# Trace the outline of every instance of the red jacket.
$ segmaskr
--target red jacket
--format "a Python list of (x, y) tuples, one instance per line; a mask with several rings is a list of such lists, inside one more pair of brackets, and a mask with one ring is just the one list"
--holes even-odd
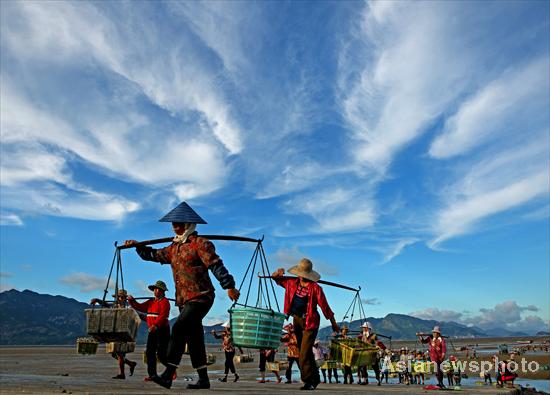
[(129, 300), (129, 304), (135, 309), (145, 313), (147, 313), (146, 321), (149, 328), (153, 326), (160, 327), (169, 326), (169, 322), (168, 319), (170, 311), (170, 304), (168, 300), (164, 297), (161, 299), (149, 299), (143, 303), (139, 303), (134, 300)]
[(428, 343), (429, 345), (430, 359), (431, 357), (432, 362), (436, 362), (441, 363), (445, 359), (446, 349), (446, 345), (445, 341), (441, 336), (437, 340), (432, 337), (434, 336), (429, 336), (421, 341), (423, 343)]
[[(306, 313), (306, 319), (305, 330), (315, 330), (319, 328), (320, 322), (320, 316), (317, 310), (317, 304), (320, 307), (326, 319), (330, 320), (334, 315), (328, 304), (322, 288), (316, 282), (308, 282), (308, 288), (309, 292), (308, 303)], [(284, 313), (289, 316), (292, 303), (292, 301), (296, 293), (300, 281), (299, 278), (274, 278), (276, 283), (286, 289), (284, 300)]]

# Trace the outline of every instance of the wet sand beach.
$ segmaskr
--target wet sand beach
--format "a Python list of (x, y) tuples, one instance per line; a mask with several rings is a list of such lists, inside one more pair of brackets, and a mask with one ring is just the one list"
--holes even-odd
[[(111, 378), (117, 373), (117, 363), (106, 351), (101, 344), (97, 354), (84, 356), (77, 354), (74, 347), (0, 347), (0, 394), (44, 394), (59, 393), (82, 394), (162, 394), (190, 392), (184, 388), (188, 383), (197, 380), (194, 371), (190, 366), (188, 356), (184, 356), (181, 367), (178, 371), (178, 377), (171, 390), (164, 389), (154, 384), (142, 381), (146, 374), (146, 368), (142, 361), (143, 347), (138, 347), (136, 352), (128, 354), (129, 359), (137, 361), (138, 365), (133, 376), (129, 377), (126, 368), (127, 380), (115, 380)], [(241, 378), (239, 382), (233, 383), (231, 374), (229, 382), (223, 383), (217, 380), (223, 373), (223, 354), (215, 347), (216, 363), (209, 367), (212, 387), (210, 391), (190, 391), (194, 393), (205, 393), (212, 392), (238, 394), (270, 394), (274, 393), (297, 394), (301, 385), (298, 381), (292, 384), (275, 384), (273, 374), (268, 373), (269, 382), (264, 384), (258, 383), (258, 363), (256, 354), (254, 362), (237, 365), (237, 370)], [(392, 384), (379, 387), (372, 385), (367, 386), (334, 384), (320, 384), (317, 391), (328, 394), (364, 393), (368, 392), (400, 394), (430, 393), (419, 386), (408, 386)], [(513, 389), (499, 389), (489, 386), (464, 386), (461, 392), (467, 394), (514, 394), (519, 392)], [(298, 380), (298, 374), (294, 373), (294, 380)]]

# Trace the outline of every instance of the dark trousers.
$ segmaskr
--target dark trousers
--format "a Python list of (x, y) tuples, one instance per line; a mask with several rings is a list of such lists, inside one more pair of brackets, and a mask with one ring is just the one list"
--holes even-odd
[(344, 384), (350, 383), (350, 384), (354, 382), (353, 377), (352, 370), (350, 366), (344, 365), (343, 370), (344, 380)]
[(317, 367), (312, 349), (318, 330), (305, 330), (305, 319), (295, 316), (293, 316), (294, 327), (296, 336), (300, 351), (299, 364), (301, 374), (301, 378), (304, 383), (310, 384), (316, 386), (320, 381), (319, 372)]
[(443, 385), (443, 372), (441, 368), (441, 365), (443, 361), (434, 361), (434, 362), (436, 366), (436, 376), (438, 383), (439, 384)]
[(170, 339), (170, 328), (167, 324), (167, 326), (157, 328), (154, 332), (149, 332), (148, 335), (146, 348), (147, 366), (148, 376), (153, 377), (157, 375), (157, 358), (164, 365), (166, 365), (168, 344)]
[(292, 367), (295, 361), (299, 367), (299, 358), (293, 357), (287, 357), (287, 359), (289, 363), (288, 367), (286, 370), (285, 374), (287, 381), (291, 381), (292, 377)]
[(180, 307), (180, 314), (173, 326), (168, 348), (167, 363), (178, 367), (182, 357), (186, 343), (188, 346), (190, 357), (193, 368), (206, 368), (206, 353), (204, 341), (204, 333), (202, 324), (202, 320), (206, 315), (212, 306), (213, 301), (203, 302), (189, 302)]
[[(381, 377), (379, 360), (378, 359), (371, 365), (371, 369), (375, 372), (375, 375), (377, 382), (382, 382)], [(367, 366), (365, 366), (364, 365), (362, 374), (367, 383), (369, 382), (368, 377), (368, 373)]]
[(339, 383), (338, 379), (338, 373), (336, 368), (330, 369), (329, 367), (328, 371), (328, 375), (329, 383), (330, 383), (333, 375), (337, 383), (338, 381)]
[(230, 351), (232, 352), (225, 351), (225, 370), (224, 372), (226, 376), (231, 370), (231, 373), (235, 374), (236, 372), (233, 357), (234, 359), (235, 353), (235, 351)]

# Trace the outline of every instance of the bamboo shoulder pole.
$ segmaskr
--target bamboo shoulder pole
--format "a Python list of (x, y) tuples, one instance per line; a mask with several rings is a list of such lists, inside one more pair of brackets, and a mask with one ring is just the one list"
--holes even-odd
[[(237, 236), (215, 235), (200, 235), (198, 236), (212, 240), (238, 241), (258, 243), (263, 241), (263, 237), (260, 239), (256, 239), (245, 237)], [(131, 248), (143, 246), (156, 244), (172, 242), (174, 237), (168, 237), (164, 238), (154, 239), (137, 242), (133, 244), (129, 245), (119, 245), (115, 243), (116, 246), (119, 250)]]
[[(318, 280), (317, 283), (335, 287), (353, 291), (355, 292), (359, 292), (361, 288), (356, 289), (351, 287), (336, 283), (322, 280)], [(296, 278), (298, 277), (288, 276), (281, 276), (277, 277), (271, 276), (257, 276), (260, 278), (282, 279), (287, 279)]]

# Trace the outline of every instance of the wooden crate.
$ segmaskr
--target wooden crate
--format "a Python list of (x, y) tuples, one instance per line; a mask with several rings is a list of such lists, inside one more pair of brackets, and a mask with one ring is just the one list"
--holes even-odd
[(136, 343), (134, 342), (109, 342), (105, 344), (106, 353), (120, 352), (129, 353), (134, 351), (135, 349)]
[(77, 348), (77, 352), (78, 354), (87, 355), (92, 355), (97, 353), (98, 346), (98, 342), (95, 339), (91, 338), (78, 338), (76, 344)]
[(234, 359), (235, 363), (250, 363), (254, 361), (254, 357), (251, 355), (238, 355), (240, 356), (235, 356)]
[(87, 333), (99, 341), (108, 342), (131, 342), (135, 341), (136, 335), (141, 321), (138, 314), (133, 309), (127, 308), (96, 308), (85, 310), (87, 319)]
[(277, 371), (277, 372), (286, 370), (287, 369), (289, 365), (288, 361), (277, 361), (273, 362), (266, 362), (266, 370), (271, 371)]

